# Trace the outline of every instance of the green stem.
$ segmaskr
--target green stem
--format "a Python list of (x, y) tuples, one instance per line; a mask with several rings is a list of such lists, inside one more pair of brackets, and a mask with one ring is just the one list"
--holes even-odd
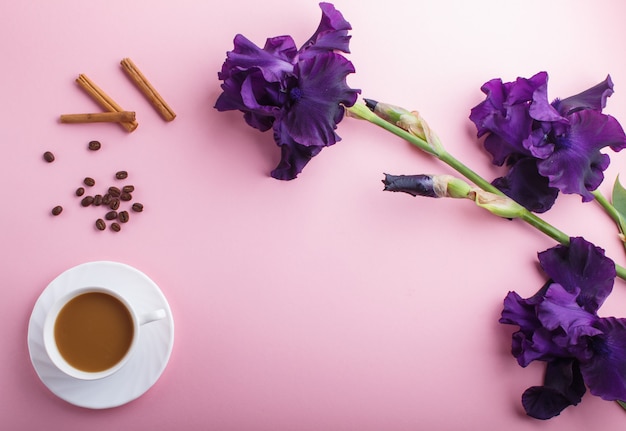
[(596, 201), (615, 222), (619, 229), (621, 226), (621, 217), (619, 213), (613, 205), (609, 201), (600, 191), (596, 189), (590, 193), (592, 193)]
[[(346, 108), (350, 116), (366, 120), (386, 130), (403, 139), (427, 153), (434, 156), (452, 168), (479, 187), (484, 190), (499, 195), (504, 195), (501, 191), (495, 187), (481, 176), (449, 153), (440, 147), (435, 148), (429, 144), (426, 140), (414, 135), (399, 127), (381, 118), (363, 105), (356, 103), (353, 107)], [(563, 245), (569, 245), (570, 237), (532, 212), (525, 210), (519, 218), (525, 222)], [(615, 264), (617, 276), (626, 281), (626, 268), (619, 265)], [(612, 205), (608, 204), (613, 209)]]

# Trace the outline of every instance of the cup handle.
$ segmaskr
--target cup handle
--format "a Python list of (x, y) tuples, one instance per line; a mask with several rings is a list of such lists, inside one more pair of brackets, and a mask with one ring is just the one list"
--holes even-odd
[(139, 324), (142, 325), (155, 321), (160, 320), (166, 317), (166, 311), (163, 309), (160, 309), (142, 314), (139, 319)]

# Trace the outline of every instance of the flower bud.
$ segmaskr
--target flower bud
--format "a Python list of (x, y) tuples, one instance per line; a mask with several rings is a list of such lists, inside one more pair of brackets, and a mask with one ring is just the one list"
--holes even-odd
[(437, 198), (446, 198), (469, 199), (474, 201), (476, 205), (487, 210), (493, 214), (505, 218), (517, 218), (522, 216), (527, 210), (515, 201), (507, 196), (495, 194), (473, 186), (458, 178), (448, 175), (395, 175), (385, 174), (384, 185), (384, 191), (403, 192), (415, 196), (421, 196)]
[(512, 199), (506, 196), (497, 195), (493, 193), (487, 192), (481, 189), (474, 189), (470, 195), (470, 199), (473, 199), (477, 205), (489, 211), (493, 214), (505, 218), (517, 218), (522, 216), (527, 210), (522, 206)]
[(401, 107), (376, 101), (369, 99), (364, 99), (367, 107), (378, 116), (386, 121), (399, 127), (426, 142), (435, 154), (440, 154), (443, 149), (440, 139), (430, 128), (422, 116), (416, 111), (411, 112)]
[(445, 197), (458, 198), (469, 198), (472, 187), (464, 181), (449, 175), (426, 175), (422, 174), (414, 175), (395, 175), (385, 174), (385, 178), (383, 182), (385, 185), (384, 191), (404, 192), (416, 196), (421, 196), (439, 198)]

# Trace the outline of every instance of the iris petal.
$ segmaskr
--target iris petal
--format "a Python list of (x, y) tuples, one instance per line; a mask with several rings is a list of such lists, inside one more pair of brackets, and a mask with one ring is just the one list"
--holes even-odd
[(348, 30), (352, 29), (351, 25), (346, 21), (342, 15), (332, 4), (323, 2), (319, 4), (322, 11), (322, 17), (319, 26), (311, 38), (301, 47), (299, 51), (301, 59), (309, 58), (316, 55), (321, 52), (331, 52), (336, 50), (349, 53), (349, 42), (351, 37), (348, 34)]
[(522, 403), (528, 415), (535, 418), (544, 420), (549, 419), (560, 414), (562, 410), (569, 406), (578, 404), (586, 391), (585, 385), (580, 371), (578, 361), (571, 359), (558, 359), (547, 364), (545, 377), (543, 386), (535, 386), (530, 388), (525, 391), (522, 397)]
[(570, 238), (569, 246), (559, 245), (538, 254), (539, 261), (544, 271), (556, 282), (570, 292), (577, 288), (581, 288), (577, 301), (582, 308), (591, 313), (596, 313), (599, 308), (611, 292), (616, 274), (614, 261), (605, 256), (604, 250), (579, 237)]
[(293, 139), (301, 145), (308, 146), (322, 145), (326, 146), (334, 144), (338, 138), (334, 131), (337, 125), (337, 119), (342, 117), (344, 112), (343, 105), (352, 106), (356, 101), (359, 91), (351, 89), (346, 83), (346, 76), (354, 71), (353, 64), (339, 54), (330, 52), (317, 55), (307, 60), (301, 61), (296, 65), (294, 72), (298, 79), (299, 96), (292, 104), (288, 110), (284, 119), (285, 125)]
[(519, 326), (519, 331), (513, 334), (512, 343), (512, 354), (517, 360), (521, 367), (525, 367), (533, 361), (538, 360), (549, 361), (562, 356), (567, 355), (567, 351), (561, 346), (554, 342), (554, 333), (543, 326), (537, 315), (537, 306), (544, 298), (539, 299), (535, 297), (524, 299), (519, 296), (516, 292), (509, 292), (504, 301), (504, 306), (499, 323), (510, 324)]
[(594, 354), (589, 361), (581, 362), (581, 371), (591, 393), (607, 400), (626, 400), (626, 319), (621, 319), (611, 317), (599, 319), (595, 326), (603, 335), (591, 338), (591, 344)]
[(234, 37), (234, 50), (227, 52), (227, 57), (218, 76), (219, 80), (225, 80), (238, 71), (254, 68), (258, 68), (268, 82), (276, 82), (281, 80), (286, 73), (290, 73), (293, 68), (292, 61), (296, 54), (296, 48), (293, 39), (289, 36), (284, 36), (267, 39), (266, 44), (264, 49), (260, 48), (244, 36), (239, 34)]
[(284, 130), (280, 121), (275, 128), (275, 139), (284, 143), (281, 146), (281, 158), (279, 163), (271, 173), (271, 177), (281, 180), (291, 180), (296, 178), (310, 160), (322, 150), (323, 146), (303, 146), (292, 140), (288, 134), (284, 134)]
[(620, 124), (612, 117), (593, 110), (583, 110), (575, 112), (568, 117), (570, 124), (569, 134), (557, 139), (557, 145), (552, 155), (538, 163), (539, 172), (548, 178), (551, 186), (557, 187), (565, 193), (576, 193), (581, 195), (584, 201), (591, 201), (594, 197), (590, 192), (598, 187), (604, 178), (603, 171), (608, 167), (609, 161), (608, 155), (600, 153), (600, 149), (608, 146), (616, 152), (626, 147), (626, 136)]
[[(561, 327), (567, 334), (578, 327), (590, 327), (596, 319), (595, 315), (581, 308), (577, 301), (579, 290), (577, 289), (572, 292), (565, 290), (562, 286), (554, 282), (546, 292), (544, 301), (537, 306), (537, 316), (543, 327), (549, 330), (555, 330)], [(596, 331), (590, 330), (596, 336)], [(574, 331), (578, 336), (578, 331)], [(571, 342), (577, 340), (568, 340)]]
[(510, 169), (506, 175), (493, 181), (492, 184), (507, 195), (529, 210), (538, 213), (542, 213), (550, 209), (554, 203), (558, 195), (558, 188), (550, 187), (547, 178), (539, 174), (537, 168), (536, 159), (529, 157), (523, 157), (512, 164)]
[(575, 111), (583, 109), (590, 109), (598, 111), (601, 111), (606, 105), (607, 98), (613, 94), (613, 83), (609, 74), (606, 79), (598, 84), (576, 95), (560, 100), (556, 100), (553, 104), (558, 111), (563, 115), (567, 115)]

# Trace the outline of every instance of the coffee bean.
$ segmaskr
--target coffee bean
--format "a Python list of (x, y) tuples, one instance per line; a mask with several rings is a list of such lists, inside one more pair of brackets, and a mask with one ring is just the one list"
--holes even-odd
[(122, 188), (122, 192), (131, 193), (135, 190), (135, 187), (132, 185), (127, 185)]
[(81, 200), (81, 204), (83, 207), (87, 207), (94, 203), (94, 197), (92, 196), (86, 196)]
[(120, 180), (122, 179), (126, 179), (128, 176), (128, 175), (127, 171), (122, 171), (124, 170), (116, 172), (115, 177)]
[(128, 201), (132, 200), (132, 196), (131, 193), (129, 193), (123, 192), (120, 196), (120, 200), (124, 201)]
[(108, 220), (113, 220), (117, 218), (118, 216), (118, 215), (117, 211), (113, 210), (111, 210), (105, 214), (105, 219)]
[(85, 193), (85, 189), (82, 187), (78, 187), (80, 188), (77, 188), (75, 192), (76, 196), (81, 196)]
[(144, 208), (143, 204), (139, 203), (140, 202), (136, 202), (132, 204), (132, 210), (136, 212), (142, 212)]
[(91, 187), (95, 185), (95, 180), (93, 178), (89, 177), (85, 177), (83, 181), (85, 185)]
[(99, 218), (99, 219), (96, 220), (95, 225), (97, 229), (101, 231), (106, 229), (106, 224), (104, 220)]
[(97, 195), (94, 195), (94, 200), (93, 205), (98, 206), (99, 206), (102, 204), (103, 200), (103, 196), (99, 194), (95, 194)]
[(129, 215), (128, 211), (121, 211), (118, 215), (119, 221), (122, 223), (127, 223), (129, 220)]
[(88, 145), (88, 149), (92, 151), (96, 151), (100, 149), (101, 148), (101, 144), (99, 141), (95, 140), (91, 141), (90, 141)]
[(112, 186), (110, 188), (109, 186), (108, 193), (113, 197), (118, 197), (121, 195), (121, 191), (118, 187)]
[(52, 209), (51, 213), (55, 216), (59, 215), (63, 211), (63, 207), (59, 205), (57, 205)]
[(53, 162), (55, 159), (55, 157), (53, 153), (49, 151), (45, 151), (43, 155), (44, 160), (49, 163)]
[(119, 208), (120, 204), (120, 200), (116, 198), (112, 198), (109, 204), (109, 208), (113, 210), (117, 210)]
[(119, 232), (121, 229), (121, 227), (119, 223), (113, 222), (110, 227), (112, 231)]
[(112, 198), (110, 194), (108, 193), (106, 193), (102, 198), (102, 204), (105, 205), (109, 205), (111, 201)]

